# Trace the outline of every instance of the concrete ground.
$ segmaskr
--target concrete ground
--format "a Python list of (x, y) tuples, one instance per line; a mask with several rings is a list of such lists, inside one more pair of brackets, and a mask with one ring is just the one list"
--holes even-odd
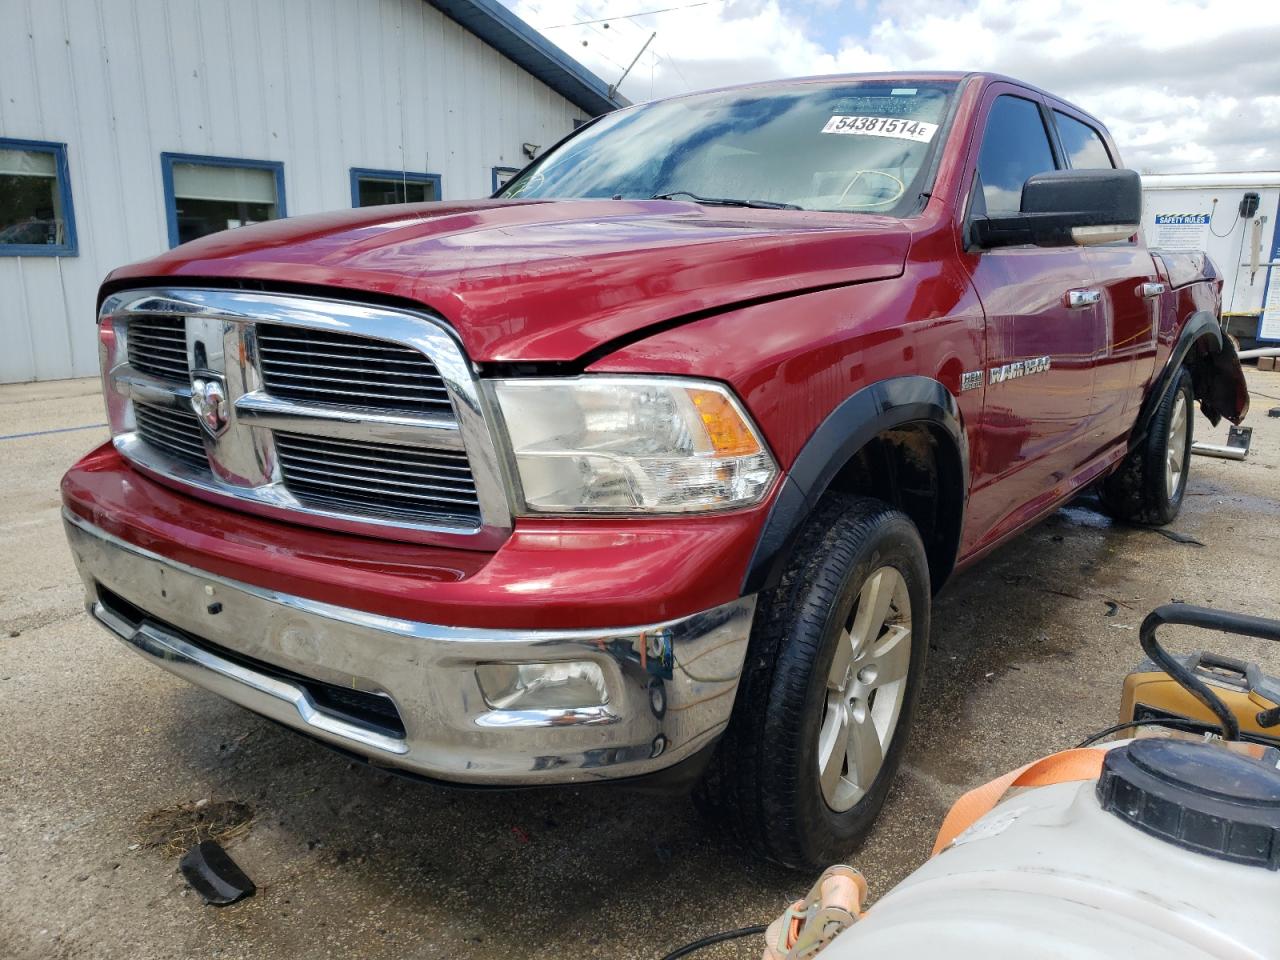
[[(470, 793), (415, 784), (354, 764), (145, 664), (85, 618), (80, 588), (60, 529), (57, 482), (66, 465), (105, 437), (96, 382), (0, 387), (0, 839), (0, 956), (16, 958), (338, 957), (401, 958), (653, 958), (704, 933), (770, 920), (813, 879), (761, 865), (696, 816), (688, 802), (598, 788), (502, 794)], [(1068, 507), (955, 580), (937, 602), (924, 703), (903, 774), (869, 843), (851, 857), (881, 894), (924, 860), (943, 812), (963, 790), (1019, 764), (1064, 747), (1114, 721), (1123, 674), (1140, 659), (1136, 627), (1148, 609), (1172, 598), (1280, 618), (1280, 421), (1266, 416), (1280, 401), (1280, 374), (1252, 371), (1254, 450), (1244, 464), (1196, 457), (1184, 511), (1172, 528), (1204, 544), (1178, 543), (1152, 531), (1114, 527), (1086, 501)], [(146, 844), (142, 818), (200, 800), (244, 802), (253, 818), (226, 846), (258, 885), (257, 896), (223, 911), (206, 906), (184, 885), (174, 858)], [(699, 957), (757, 957), (758, 940), (705, 950)], [(1280, 674), (1280, 650), (1229, 642)], [(1198, 435), (1224, 434), (1199, 421)], [(1201, 639), (1170, 632), (1186, 645)]]

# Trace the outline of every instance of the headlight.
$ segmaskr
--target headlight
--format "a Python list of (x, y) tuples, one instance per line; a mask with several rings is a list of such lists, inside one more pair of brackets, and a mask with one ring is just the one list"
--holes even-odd
[(677, 378), (587, 376), (570, 379), (495, 380), (492, 387), (505, 422), (525, 512), (536, 513), (650, 513), (706, 511), (756, 504), (766, 493), (778, 472), (772, 457), (732, 392), (717, 383)]

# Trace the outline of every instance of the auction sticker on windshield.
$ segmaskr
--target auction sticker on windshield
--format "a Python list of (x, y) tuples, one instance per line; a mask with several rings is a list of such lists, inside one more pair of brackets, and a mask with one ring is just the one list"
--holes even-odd
[(871, 116), (844, 116), (838, 115), (831, 117), (822, 130), (826, 134), (840, 134), (861, 135), (896, 138), (925, 143), (930, 142), (938, 129), (938, 124), (909, 119)]

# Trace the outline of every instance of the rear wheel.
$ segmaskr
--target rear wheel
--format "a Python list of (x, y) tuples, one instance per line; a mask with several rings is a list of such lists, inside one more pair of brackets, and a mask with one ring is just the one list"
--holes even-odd
[(1178, 391), (1175, 395), (1174, 403), (1171, 413), (1164, 453), (1166, 489), (1166, 502), (1174, 505), (1175, 513), (1180, 506), (1185, 486), (1191, 441), (1190, 392)]
[(818, 868), (848, 853), (868, 831), (883, 804), (904, 750), (928, 643), (930, 591), (925, 552), (916, 528), (905, 515), (879, 500), (833, 495), (820, 505), (801, 536), (779, 587), (762, 596), (734, 716), (701, 789), (703, 806), (711, 802), (729, 815), (743, 838), (772, 860), (796, 868)]
[(1146, 437), (1125, 459), (1118, 470), (1103, 481), (1101, 488), (1102, 500), (1112, 514), (1126, 521), (1147, 525), (1161, 525), (1171, 522), (1178, 514), (1185, 494), (1189, 471), (1194, 421), (1194, 394), (1191, 374), (1184, 368), (1179, 373), (1173, 385), (1153, 414)]

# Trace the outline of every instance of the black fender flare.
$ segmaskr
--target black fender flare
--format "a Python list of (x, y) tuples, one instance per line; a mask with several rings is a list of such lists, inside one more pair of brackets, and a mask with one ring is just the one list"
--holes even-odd
[[(1198, 311), (1189, 317), (1163, 368), (1155, 379), (1142, 403), (1128, 442), (1129, 449), (1133, 450), (1145, 440), (1149, 424), (1156, 410), (1173, 385), (1184, 362), (1200, 340), (1206, 337), (1212, 341), (1211, 352), (1216, 354), (1228, 350), (1231, 358), (1235, 359), (1234, 345), (1224, 335), (1218, 318), (1206, 311)], [(1206, 415), (1216, 424), (1221, 417), (1216, 411), (1205, 410)], [(1234, 365), (1240, 366), (1237, 358)]]
[[(832, 410), (802, 447), (782, 482), (758, 539), (743, 581), (742, 592), (747, 595), (776, 585), (801, 527), (841, 469), (870, 441), (887, 430), (921, 422), (936, 425), (953, 441), (958, 458), (964, 500), (968, 493), (969, 459), (968, 445), (955, 396), (940, 381), (926, 376), (908, 375), (875, 382), (856, 391)], [(963, 515), (963, 498), (955, 521), (958, 527)]]

